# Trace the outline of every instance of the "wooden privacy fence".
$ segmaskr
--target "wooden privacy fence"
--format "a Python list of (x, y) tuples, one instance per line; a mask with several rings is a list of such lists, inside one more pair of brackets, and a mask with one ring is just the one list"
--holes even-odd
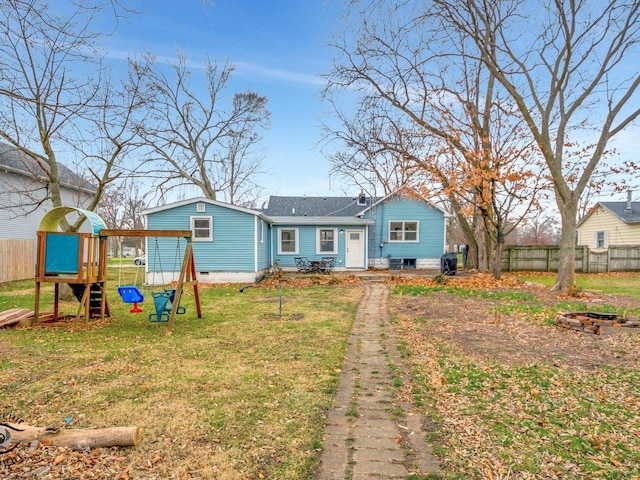
[(11, 281), (29, 279), (33, 279), (35, 272), (35, 262), (36, 240), (32, 239), (0, 239), (0, 283)]
[[(576, 246), (575, 251), (576, 272), (585, 273), (602, 273), (620, 271), (640, 271), (640, 245), (626, 245), (624, 246), (611, 246), (607, 249), (592, 250), (587, 246)], [(503, 254), (502, 269), (507, 272), (526, 271), (534, 271), (557, 272), (558, 268), (560, 250), (559, 246), (506, 246)]]

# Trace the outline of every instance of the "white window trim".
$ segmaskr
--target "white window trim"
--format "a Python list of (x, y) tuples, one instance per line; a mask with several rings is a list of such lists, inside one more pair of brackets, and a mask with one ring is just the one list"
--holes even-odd
[[(594, 234), (593, 243), (593, 247), (591, 248), (598, 249), (605, 249), (609, 247), (609, 238), (608, 231), (605, 231), (601, 230), (599, 231), (595, 231)], [(603, 239), (603, 245), (602, 247), (598, 246), (598, 236), (601, 232), (602, 233)]]
[[(192, 232), (192, 241), (197, 242), (213, 241), (213, 216), (190, 216), (190, 228)], [(205, 238), (206, 237), (196, 237), (195, 232), (195, 228), (194, 224), (196, 220), (209, 220), (209, 236)]]
[[(321, 255), (334, 255), (338, 253), (338, 228), (316, 228), (316, 254)], [(321, 240), (320, 236), (322, 230), (332, 230), (334, 237), (334, 249), (331, 251), (321, 251)]]
[[(413, 220), (389, 220), (388, 225), (388, 243), (419, 243), (419, 234), (420, 228), (419, 221)], [(392, 230), (391, 229), (391, 223), (403, 223), (403, 240), (392, 240), (391, 237)], [(406, 240), (404, 239), (406, 231), (405, 226), (406, 223), (416, 223), (416, 240)]]
[(264, 243), (265, 231), (265, 224), (264, 220), (260, 219), (260, 243), (262, 244)]
[[(278, 240), (278, 255), (299, 255), (299, 229), (294, 227), (291, 228), (279, 228), (278, 231), (277, 242)], [(283, 231), (295, 231), (295, 248), (293, 252), (283, 252), (282, 249), (282, 235), (281, 237)]]

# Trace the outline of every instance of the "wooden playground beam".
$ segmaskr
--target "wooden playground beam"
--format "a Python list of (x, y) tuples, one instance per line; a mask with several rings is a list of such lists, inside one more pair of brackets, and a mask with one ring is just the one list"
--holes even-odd
[(101, 229), (99, 235), (101, 237), (117, 236), (136, 237), (182, 237), (190, 239), (193, 233), (189, 230), (138, 230), (116, 229)]

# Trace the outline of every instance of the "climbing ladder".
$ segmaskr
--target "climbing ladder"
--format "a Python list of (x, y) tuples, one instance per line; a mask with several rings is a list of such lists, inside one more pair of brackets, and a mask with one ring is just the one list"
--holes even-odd
[(103, 316), (109, 317), (110, 315), (109, 309), (106, 297), (104, 299), (104, 313), (102, 312), (103, 296), (105, 293), (104, 282), (97, 282), (88, 284), (74, 283), (68, 283), (74, 295), (80, 303), (76, 318), (77, 321), (81, 316), (82, 311), (88, 312), (88, 318), (103, 318)]

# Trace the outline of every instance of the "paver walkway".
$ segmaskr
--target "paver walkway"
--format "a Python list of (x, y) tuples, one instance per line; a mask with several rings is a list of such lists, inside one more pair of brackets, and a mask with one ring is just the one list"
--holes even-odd
[(417, 476), (439, 472), (438, 464), (424, 439), (421, 416), (395, 400), (393, 380), (390, 364), (400, 365), (400, 360), (395, 344), (395, 339), (387, 308), (388, 288), (380, 282), (368, 281), (358, 309), (354, 326), (350, 337), (344, 366), (334, 409), (329, 412), (320, 465), (316, 476), (316, 480), (346, 480), (405, 479), (411, 475)]

